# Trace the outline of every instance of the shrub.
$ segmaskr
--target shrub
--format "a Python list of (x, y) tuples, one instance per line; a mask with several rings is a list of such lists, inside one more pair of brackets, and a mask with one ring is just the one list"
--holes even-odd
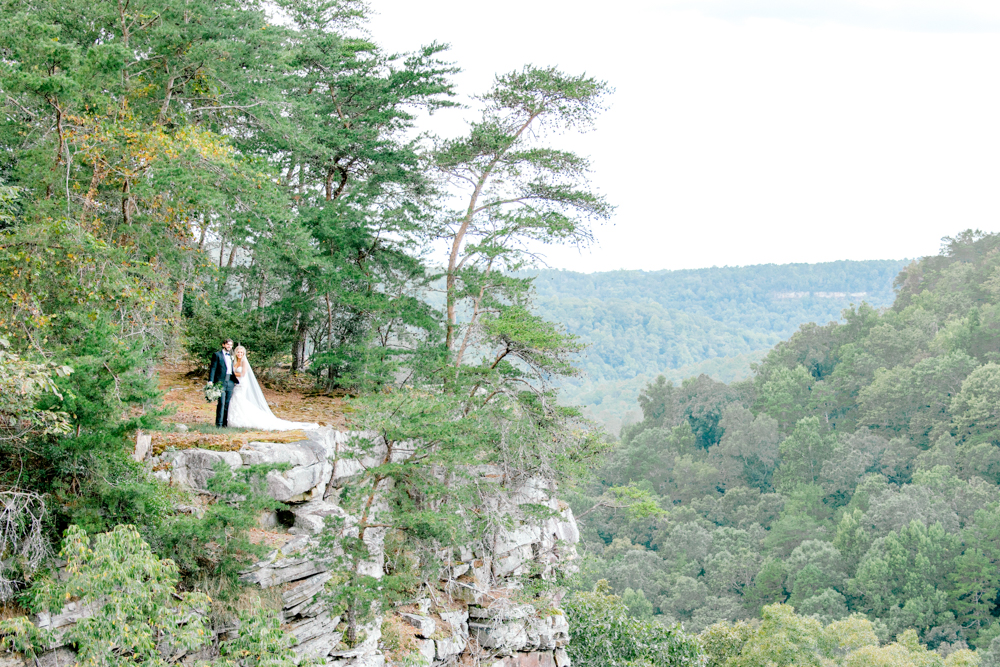
[(292, 340), (288, 327), (278, 328), (278, 316), (258, 311), (251, 313), (242, 311), (231, 304), (214, 299), (208, 302), (185, 303), (186, 331), (185, 347), (192, 361), (207, 369), (212, 354), (220, 349), (222, 337), (230, 337), (238, 344), (245, 345), (256, 373), (260, 373), (276, 365), (281, 357), (289, 352)]
[(619, 596), (611, 595), (607, 581), (601, 580), (592, 592), (576, 593), (565, 601), (564, 607), (568, 617), (572, 639), (567, 649), (575, 667), (658, 667), (705, 666), (708, 657), (703, 654), (698, 637), (684, 633), (679, 623), (666, 627), (655, 622), (631, 617), (628, 608)]
[[(171, 560), (157, 558), (133, 526), (118, 526), (112, 531), (91, 538), (80, 528), (72, 525), (66, 532), (60, 556), (66, 560), (65, 579), (55, 576), (39, 579), (26, 595), (34, 611), (58, 612), (67, 600), (76, 599), (80, 607), (93, 610), (92, 614), (80, 619), (63, 637), (76, 647), (78, 663), (81, 667), (110, 667), (139, 664), (155, 667), (168, 664), (160, 654), (199, 648), (208, 642), (204, 612), (210, 601), (205, 594), (193, 592), (177, 593), (178, 569)], [(0, 625), (0, 633), (18, 631), (4, 620)]]

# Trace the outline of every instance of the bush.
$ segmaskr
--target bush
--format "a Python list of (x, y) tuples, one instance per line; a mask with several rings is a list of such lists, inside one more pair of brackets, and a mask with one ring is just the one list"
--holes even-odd
[[(79, 620), (57, 643), (69, 642), (75, 647), (78, 667), (167, 667), (175, 662), (167, 659), (208, 645), (213, 641), (206, 612), (212, 600), (201, 592), (178, 592), (179, 572), (173, 560), (158, 558), (134, 527), (121, 525), (111, 531), (91, 537), (76, 525), (67, 529), (60, 556), (67, 561), (63, 572), (37, 580), (24, 598), (35, 612), (60, 610), (67, 599), (94, 613)], [(216, 667), (293, 667), (300, 663), (291, 649), (297, 638), (281, 629), (277, 614), (263, 609), (258, 597), (251, 608), (241, 613), (237, 637), (220, 645), (221, 658)], [(25, 615), (0, 621), (0, 651), (18, 651), (32, 658), (53, 644), (55, 638), (50, 632), (36, 628)]]
[(576, 593), (565, 601), (564, 606), (569, 622), (572, 639), (567, 650), (575, 667), (660, 667), (699, 666), (706, 665), (707, 657), (703, 653), (697, 637), (684, 633), (679, 624), (666, 627), (653, 621), (636, 619), (629, 615), (629, 610), (620, 597), (611, 594), (607, 581), (601, 580), (591, 593)]
[(282, 504), (263, 493), (263, 479), (269, 471), (286, 467), (270, 465), (252, 466), (235, 471), (220, 461), (214, 468), (214, 474), (207, 482), (208, 491), (216, 497), (216, 501), (208, 506), (201, 517), (189, 514), (180, 514), (164, 522), (155, 533), (148, 535), (159, 553), (170, 556), (178, 565), (187, 585), (197, 581), (212, 580), (218, 588), (218, 595), (227, 599), (237, 596), (240, 585), (238, 579), (239, 573), (269, 550), (265, 547), (249, 542), (249, 529), (256, 527), (261, 512), (278, 509)]
[(256, 373), (274, 367), (290, 349), (293, 335), (288, 327), (279, 327), (279, 315), (260, 310), (244, 311), (235, 304), (226, 303), (216, 297), (206, 302), (186, 302), (184, 311), (186, 328), (185, 348), (192, 361), (207, 369), (212, 354), (220, 349), (222, 338), (231, 337), (237, 345), (243, 344), (247, 349)]
[(717, 623), (705, 629), (700, 635), (704, 650), (708, 657), (707, 667), (724, 667), (730, 659), (739, 656), (747, 642), (755, 635), (756, 629), (750, 624), (744, 621), (739, 621), (733, 624), (726, 622)]
[[(80, 528), (72, 525), (66, 532), (60, 556), (66, 560), (66, 577), (49, 577), (38, 580), (26, 595), (34, 611), (59, 611), (66, 600), (77, 599), (80, 607), (93, 609), (93, 614), (78, 621), (65, 636), (75, 647), (79, 664), (83, 667), (110, 667), (139, 664), (155, 667), (168, 664), (161, 654), (195, 649), (208, 643), (210, 636), (207, 632), (203, 612), (210, 602), (205, 594), (191, 592), (179, 593), (176, 588), (179, 578), (176, 565), (170, 560), (157, 558), (133, 526), (119, 526), (110, 532), (97, 535), (92, 539)], [(23, 629), (4, 621), (0, 623), (0, 634), (14, 634)]]
[(231, 640), (220, 645), (220, 650), (223, 660), (217, 663), (218, 667), (251, 667), (255, 666), (278, 667), (308, 667), (309, 661), (300, 661), (291, 647), (297, 643), (295, 636), (283, 630), (277, 614), (273, 611), (262, 611), (259, 597), (255, 602), (254, 608), (240, 613), (238, 635)]
[(981, 662), (980, 655), (966, 649), (955, 650), (946, 658), (919, 643), (916, 631), (911, 629), (900, 634), (896, 642), (880, 646), (873, 623), (859, 614), (824, 625), (814, 618), (797, 615), (793, 607), (781, 603), (763, 607), (763, 621), (758, 625), (741, 622), (732, 625), (725, 623), (715, 624), (701, 633), (700, 638), (708, 657), (707, 667), (951, 667), (976, 667), (990, 665), (989, 659)]

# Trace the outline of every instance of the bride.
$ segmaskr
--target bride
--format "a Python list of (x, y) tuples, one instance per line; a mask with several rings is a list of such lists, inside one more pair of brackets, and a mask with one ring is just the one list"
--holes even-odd
[(235, 348), (234, 374), (239, 380), (234, 389), (229, 408), (228, 423), (229, 427), (248, 428), (271, 431), (300, 429), (313, 430), (320, 428), (317, 423), (294, 422), (281, 419), (275, 416), (270, 409), (248, 361), (246, 348), (241, 345)]

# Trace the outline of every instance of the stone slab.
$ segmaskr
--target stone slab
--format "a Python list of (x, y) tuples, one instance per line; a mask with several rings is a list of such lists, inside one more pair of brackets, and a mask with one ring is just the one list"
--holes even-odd
[(425, 638), (430, 638), (435, 632), (437, 628), (433, 619), (427, 616), (403, 612), (398, 614), (404, 622), (416, 629), (416, 635)]

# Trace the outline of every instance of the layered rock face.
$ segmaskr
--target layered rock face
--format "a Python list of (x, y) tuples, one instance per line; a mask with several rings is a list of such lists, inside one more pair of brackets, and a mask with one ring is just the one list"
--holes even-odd
[[(466, 548), (441, 554), (439, 580), (421, 587), (425, 595), (370, 622), (350, 645), (345, 641), (343, 619), (331, 611), (322, 595), (332, 585), (327, 560), (316, 557), (316, 547), (331, 515), (339, 518), (348, 531), (358, 520), (337, 504), (337, 489), (344, 487), (364, 468), (380, 464), (380, 459), (357, 456), (350, 446), (358, 438), (370, 435), (323, 430), (308, 433), (308, 439), (292, 443), (251, 442), (235, 453), (193, 449), (165, 453), (151, 461), (159, 479), (198, 493), (207, 491), (207, 483), (220, 461), (234, 469), (261, 464), (288, 464), (285, 471), (271, 471), (265, 479), (266, 493), (285, 504), (286, 510), (267, 518), (273, 532), (286, 532), (289, 540), (243, 574), (245, 582), (281, 590), (284, 627), (298, 638), (296, 652), (332, 665), (367, 667), (419, 662), (427, 665), (474, 664), (496, 667), (567, 667), (568, 623), (557, 606), (541, 607), (514, 603), (518, 576), (530, 572), (549, 578), (558, 570), (572, 569), (579, 532), (570, 508), (553, 496), (554, 486), (546, 480), (530, 479), (494, 510), (504, 516), (518, 516), (517, 505), (547, 506), (551, 517), (534, 523), (519, 523), (512, 529), (497, 529), (483, 539), (481, 548)], [(382, 578), (384, 529), (368, 529), (364, 536), (370, 559), (357, 566), (361, 574)], [(82, 610), (66, 610), (58, 617), (38, 620), (51, 624), (75, 622)], [(500, 482), (499, 471), (486, 467), (476, 472), (484, 482)], [(406, 450), (397, 450), (397, 456), (407, 456)]]

